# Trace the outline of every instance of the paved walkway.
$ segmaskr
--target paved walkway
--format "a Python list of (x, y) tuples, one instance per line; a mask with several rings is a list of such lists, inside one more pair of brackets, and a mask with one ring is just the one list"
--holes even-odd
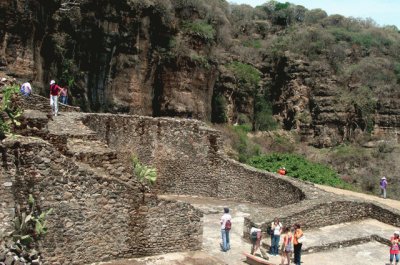
[[(368, 237), (370, 237), (374, 235), (384, 239), (389, 239), (390, 237), (397, 229), (396, 227), (383, 223), (373, 219), (360, 220), (362, 221), (343, 223), (305, 231), (306, 241), (303, 245), (303, 249), (312, 251), (316, 249), (322, 249), (326, 246), (342, 247), (346, 246), (346, 242), (360, 243), (366, 242)], [(362, 239), (359, 242), (358, 239)]]
[[(240, 203), (212, 198), (166, 195), (161, 198), (184, 201), (190, 203), (204, 212), (203, 246), (202, 251), (181, 253), (174, 253), (150, 257), (100, 264), (115, 265), (190, 265), (210, 264), (217, 265), (246, 265), (242, 252), (250, 252), (250, 244), (243, 239), (243, 225), (244, 217), (255, 211), (268, 211), (272, 209), (261, 205), (248, 203)], [(361, 220), (361, 221), (345, 223), (305, 231), (307, 240), (304, 244), (304, 251), (302, 257), (303, 263), (307, 265), (336, 265), (340, 264), (367, 265), (385, 264), (388, 258), (388, 246), (367, 238), (375, 234), (387, 240), (397, 228), (372, 219)], [(219, 220), (224, 207), (230, 207), (233, 220), (231, 235), (231, 250), (225, 253), (219, 250), (220, 237)], [(275, 264), (280, 264), (280, 256), (270, 257), (270, 261)], [(359, 245), (346, 247), (346, 243), (340, 244), (345, 241), (353, 241)], [(323, 252), (315, 252), (322, 250), (320, 246), (328, 248)], [(270, 244), (270, 238), (265, 238), (265, 242)]]
[(321, 189), (335, 194), (342, 195), (350, 196), (358, 198), (365, 200), (377, 202), (381, 204), (383, 204), (393, 208), (399, 209), (400, 207), (400, 201), (391, 199), (384, 199), (378, 196), (371, 195), (347, 190), (336, 188), (328, 186), (319, 185), (315, 184), (315, 186)]

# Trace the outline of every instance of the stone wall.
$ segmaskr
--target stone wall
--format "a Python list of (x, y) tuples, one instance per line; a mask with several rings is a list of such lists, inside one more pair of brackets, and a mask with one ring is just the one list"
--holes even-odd
[(143, 163), (151, 164), (157, 168), (158, 172), (157, 189), (163, 193), (182, 194), (234, 199), (240, 201), (258, 202), (270, 206), (277, 207), (297, 202), (305, 198), (303, 191), (284, 178), (278, 178), (274, 174), (261, 172), (226, 158), (223, 153), (220, 132), (207, 128), (204, 123), (193, 120), (143, 117), (139, 116), (99, 114), (90, 114), (85, 117), (83, 122), (93, 130), (111, 147), (125, 154), (135, 153)]
[(2, 239), (2, 235), (8, 232), (12, 231), (13, 225), (12, 227), (12, 222), (14, 214), (14, 207), (13, 184), (13, 179), (7, 176), (7, 172), (15, 172), (16, 170), (14, 163), (11, 162), (13, 161), (9, 161), (5, 158), (7, 157), (6, 150), (3, 146), (0, 145), (0, 150), (2, 158), (2, 164), (0, 168), (0, 229), (0, 243)]
[[(124, 258), (182, 250), (196, 250), (201, 247), (202, 225), (201, 221), (202, 213), (185, 203), (159, 200), (153, 197), (148, 198), (142, 205), (142, 195), (136, 185), (129, 185), (118, 179), (98, 175), (88, 168), (79, 167), (68, 158), (63, 156), (52, 146), (44, 141), (25, 137), (17, 140), (10, 140), (3, 145), (3, 164), (15, 165), (16, 170), (7, 170), (1, 180), (12, 183), (13, 198), (6, 194), (1, 194), (2, 201), (7, 202), (12, 199), (14, 203), (21, 205), (25, 204), (28, 194), (33, 194), (43, 211), (53, 207), (53, 212), (49, 217), (49, 231), (43, 243), (43, 253), (46, 258), (46, 264), (81, 264), (120, 258)], [(6, 207), (11, 207), (11, 201)]]
[[(298, 205), (298, 211), (295, 206), (290, 209), (280, 209), (280, 214), (276, 215), (284, 226), (291, 226), (297, 223), (301, 224), (303, 229), (318, 228), (342, 223), (355, 221), (367, 218), (372, 218), (385, 223), (395, 226), (400, 226), (400, 211), (391, 208), (387, 206), (375, 204), (371, 202), (367, 202), (354, 200), (337, 200), (329, 201), (329, 198), (325, 198), (323, 202), (319, 201), (314, 203), (311, 201), (303, 203), (308, 205)], [(260, 223), (254, 223), (254, 216), (245, 217), (243, 234), (246, 239), (252, 226), (261, 227), (262, 231), (267, 231), (267, 227), (269, 227), (274, 218), (270, 216)]]

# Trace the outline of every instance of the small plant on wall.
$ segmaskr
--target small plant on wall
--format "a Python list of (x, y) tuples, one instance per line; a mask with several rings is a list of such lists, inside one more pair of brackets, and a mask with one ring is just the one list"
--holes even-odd
[(147, 188), (154, 185), (157, 179), (157, 173), (156, 169), (142, 164), (139, 160), (136, 155), (132, 155), (131, 158), (133, 173), (136, 177), (141, 186), (140, 189), (142, 193), (142, 201), (144, 204), (145, 200), (145, 195)]
[(52, 211), (52, 209), (42, 212), (37, 205), (35, 200), (32, 195), (29, 195), (27, 207), (22, 210), (17, 205), (15, 212), (15, 217), (13, 221), (14, 225), (14, 231), (6, 235), (4, 235), (8, 241), (6, 245), (7, 252), (13, 257), (13, 260), (18, 260), (25, 263), (17, 263), (20, 264), (41, 264), (39, 250), (39, 242), (47, 233), (47, 217)]
[(11, 132), (13, 127), (20, 125), (19, 119), (23, 111), (19, 108), (18, 99), (18, 95), (19, 87), (16, 85), (12, 86), (7, 86), (3, 87), (0, 93), (1, 100), (0, 111), (0, 140), (4, 139), (7, 134)]

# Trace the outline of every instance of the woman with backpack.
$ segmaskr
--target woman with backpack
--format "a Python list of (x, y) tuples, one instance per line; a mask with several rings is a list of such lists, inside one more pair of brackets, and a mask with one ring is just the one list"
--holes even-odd
[(229, 213), (229, 208), (224, 208), (224, 213), (220, 221), (221, 229), (221, 233), (222, 243), (220, 243), (220, 248), (221, 246), (222, 251), (226, 252), (227, 251), (230, 249), (230, 239), (229, 235), (231, 228), (232, 223), (232, 218), (230, 214)]
[(283, 242), (281, 252), (281, 265), (285, 265), (284, 260), (285, 262), (285, 257), (287, 260), (287, 265), (291, 264), (290, 263), (290, 258), (291, 254), (293, 251), (293, 235), (288, 226), (283, 229), (284, 234), (283, 237)]

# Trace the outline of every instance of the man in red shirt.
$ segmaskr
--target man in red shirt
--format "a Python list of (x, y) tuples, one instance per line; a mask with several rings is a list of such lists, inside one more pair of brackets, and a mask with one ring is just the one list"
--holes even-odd
[(276, 172), (281, 175), (286, 175), (287, 172), (285, 168), (286, 167), (283, 167), (279, 168), (280, 169)]
[(51, 80), (50, 85), (50, 103), (52, 107), (52, 112), (56, 117), (58, 114), (58, 96), (60, 95), (62, 88), (56, 84), (54, 80)]

